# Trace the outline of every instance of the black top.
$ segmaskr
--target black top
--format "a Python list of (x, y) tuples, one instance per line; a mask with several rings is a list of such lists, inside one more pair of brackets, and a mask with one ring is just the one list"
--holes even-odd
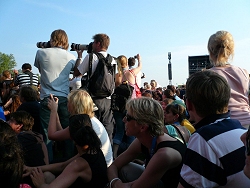
[[(171, 187), (176, 188), (178, 185), (180, 176), (180, 172), (183, 164), (183, 161), (179, 164), (179, 165), (174, 168), (170, 169), (167, 171), (165, 173), (162, 177), (161, 180), (164, 184), (164, 187), (173, 188)], [(186, 148), (186, 144), (184, 144), (177, 140), (178, 141), (165, 141), (161, 142), (157, 145), (155, 153), (158, 149), (165, 147), (169, 147), (172, 148), (176, 150), (181, 154), (183, 160)], [(150, 160), (150, 154), (147, 148), (143, 145), (141, 145), (142, 152), (146, 155), (146, 167), (149, 162)]]
[(97, 152), (97, 154), (83, 154), (81, 157), (87, 161), (91, 169), (92, 173), (92, 178), (89, 183), (88, 181), (87, 183), (82, 180), (81, 178), (77, 178), (75, 182), (69, 187), (72, 188), (102, 188), (108, 183), (107, 172), (107, 166), (104, 155), (103, 154), (101, 150), (99, 149)]

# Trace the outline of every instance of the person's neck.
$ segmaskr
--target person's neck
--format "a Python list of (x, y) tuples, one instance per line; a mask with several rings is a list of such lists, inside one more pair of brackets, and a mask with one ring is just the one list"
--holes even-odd
[(143, 135), (145, 136), (137, 137), (137, 138), (140, 142), (142, 144), (148, 148), (149, 149), (150, 149), (152, 145), (152, 141), (154, 137), (150, 135)]

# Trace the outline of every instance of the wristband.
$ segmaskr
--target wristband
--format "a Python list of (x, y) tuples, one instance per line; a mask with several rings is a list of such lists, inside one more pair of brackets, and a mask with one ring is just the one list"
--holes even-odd
[(77, 60), (80, 59), (78, 60), (82, 60), (82, 58), (77, 58)]
[(110, 181), (109, 186), (110, 184), (110, 188), (112, 188), (112, 185), (113, 181), (117, 180), (121, 180), (120, 179), (116, 177), (117, 178), (114, 178)]

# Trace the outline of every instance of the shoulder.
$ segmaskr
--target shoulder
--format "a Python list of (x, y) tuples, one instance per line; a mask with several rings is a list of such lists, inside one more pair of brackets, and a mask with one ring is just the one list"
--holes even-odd
[(88, 168), (89, 166), (88, 162), (82, 157), (80, 156), (78, 157), (73, 161), (69, 164), (73, 167), (72, 168), (81, 170), (82, 169)]

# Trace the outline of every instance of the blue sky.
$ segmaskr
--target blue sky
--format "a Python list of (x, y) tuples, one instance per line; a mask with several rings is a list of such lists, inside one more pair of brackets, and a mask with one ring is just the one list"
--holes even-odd
[[(17, 63), (16, 69), (20, 69), (23, 63), (28, 62), (33, 65), (35, 56), (37, 50), (36, 43), (39, 41), (48, 41), (50, 37), (51, 32), (56, 29), (62, 29), (67, 32), (69, 39), (69, 43), (76, 43), (87, 44), (92, 41), (92, 35), (99, 33), (105, 33), (109, 35), (111, 39), (111, 43), (108, 52), (114, 56), (124, 55), (130, 57), (140, 53), (143, 64), (143, 71), (147, 77), (142, 82), (154, 79), (161, 85), (165, 86), (169, 84), (167, 67), (168, 61), (168, 52), (172, 53), (172, 73), (173, 77), (172, 81), (173, 85), (185, 83), (188, 76), (188, 56), (204, 55), (208, 55), (207, 48), (207, 44), (208, 38), (218, 30), (227, 30), (233, 35), (235, 42), (235, 54), (233, 64), (245, 68), (250, 72), (250, 0), (239, 0), (235, 1), (223, 0), (160, 0), (154, 1), (144, 0), (132, 0), (120, 1), (116, 0), (96, 1), (90, 1), (78, 0), (74, 1), (64, 0), (44, 0), (40, 1), (36, 0), (2, 0), (0, 3), (0, 52), (8, 54), (13, 54)], [(38, 73), (37, 69), (33, 66), (33, 72)]]

